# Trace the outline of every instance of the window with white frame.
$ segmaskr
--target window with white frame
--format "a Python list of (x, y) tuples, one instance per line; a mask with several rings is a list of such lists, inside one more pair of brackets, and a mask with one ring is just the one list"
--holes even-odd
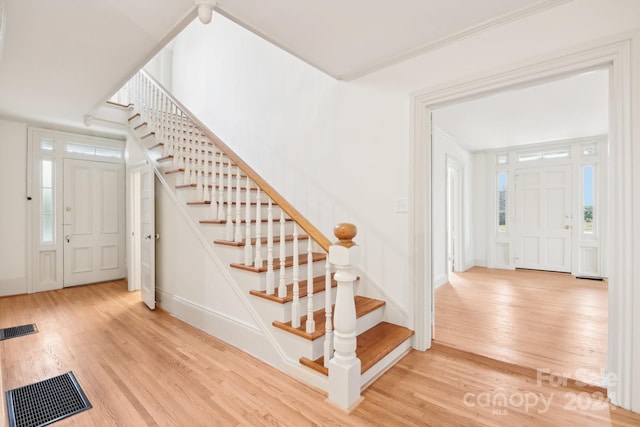
[(503, 233), (507, 232), (507, 172), (497, 172), (497, 230), (499, 233)]
[(595, 217), (594, 203), (596, 194), (595, 177), (595, 165), (585, 165), (582, 169), (582, 185), (583, 189), (582, 200), (582, 229), (585, 234), (593, 234), (595, 229), (594, 226), (596, 218)]

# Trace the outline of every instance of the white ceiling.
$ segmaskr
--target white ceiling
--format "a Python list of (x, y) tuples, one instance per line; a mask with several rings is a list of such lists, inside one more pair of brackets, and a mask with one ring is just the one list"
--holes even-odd
[(535, 143), (608, 134), (609, 83), (607, 69), (601, 69), (525, 88), (503, 92), (478, 99), (441, 108), (433, 112), (433, 125), (453, 137), (464, 147), (470, 151), (479, 151)]
[(337, 78), (349, 80), (463, 38), (477, 32), (542, 10), (570, 0), (396, 0), (392, 2), (365, 0), (330, 0), (316, 1), (282, 0), (218, 0), (216, 10), (316, 67)]
[[(6, 31), (0, 65), (0, 117), (64, 124), (81, 124), (83, 116), (101, 104), (195, 16), (193, 0), (6, 0)], [(218, 0), (216, 10), (336, 78), (354, 78), (482, 31), (572, 0), (398, 0), (391, 2), (364, 0), (326, 0), (319, 2), (292, 0)]]
[(159, 49), (173, 36), (176, 28), (181, 28), (194, 18), (194, 0), (79, 0), (6, 0), (6, 29), (0, 63), (0, 116), (66, 124), (82, 123), (82, 117), (109, 97)]

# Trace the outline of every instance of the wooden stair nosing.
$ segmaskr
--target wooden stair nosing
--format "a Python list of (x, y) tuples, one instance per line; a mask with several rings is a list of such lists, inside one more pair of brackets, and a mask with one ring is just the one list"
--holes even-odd
[[(178, 189), (182, 189), (197, 188), (197, 184), (182, 184), (180, 185), (176, 185), (175, 188)], [(237, 191), (237, 187), (236, 186), (232, 186), (232, 191)], [(251, 188), (248, 190), (253, 191), (258, 191), (258, 188)], [(224, 186), (222, 187), (225, 191), (228, 190), (228, 186)], [(209, 189), (214, 187), (212, 184), (208, 184)], [(219, 189), (221, 185), (215, 185), (216, 188)], [(242, 190), (246, 190), (245, 186), (240, 188)], [(276, 206), (273, 203), (272, 206)]]
[[(226, 246), (239, 247), (244, 247), (246, 238), (239, 242), (223, 240), (214, 240), (214, 244)], [(285, 242), (293, 241), (293, 235), (285, 235)], [(260, 237), (261, 244), (266, 245), (268, 240), (267, 237)], [(308, 240), (308, 235), (299, 235), (297, 240)], [(274, 236), (273, 243), (280, 243), (280, 236)], [(251, 246), (255, 245), (256, 241), (255, 237), (251, 239)]]
[[(227, 223), (227, 219), (219, 220), (214, 220), (211, 219), (207, 220), (200, 220), (199, 223), (201, 224), (205, 224), (222, 225)], [(289, 218), (285, 218), (285, 222), (293, 222), (293, 219)], [(246, 220), (245, 219), (241, 219), (240, 223), (242, 224), (246, 224)], [(261, 219), (261, 223), (267, 223), (268, 219)], [(253, 224), (257, 223), (256, 222), (255, 218), (250, 221)], [(231, 221), (235, 224), (236, 223), (235, 216), (233, 220)], [(275, 224), (279, 222), (274, 219), (273, 223)]]
[[(314, 332), (310, 334), (305, 331), (307, 317), (306, 315), (301, 317), (301, 325), (298, 329), (291, 326), (291, 321), (285, 322), (273, 321), (272, 325), (277, 328), (286, 331), (305, 339), (313, 341), (325, 335), (325, 309), (314, 311), (314, 319), (316, 328)], [(378, 300), (361, 296), (355, 296), (356, 314), (356, 318), (362, 317), (385, 305), (385, 301)]]
[(147, 126), (148, 125), (147, 122), (143, 122), (134, 127), (134, 131), (139, 129), (140, 128), (144, 126)]
[(106, 101), (106, 104), (127, 109), (133, 106), (133, 104), (132, 103), (126, 104), (127, 105), (118, 102), (112, 101)]
[(127, 119), (129, 120), (127, 121), (131, 122), (131, 121), (136, 119), (142, 116), (141, 115), (140, 113), (136, 113)]
[[(210, 205), (212, 201), (190, 201), (192, 202), (187, 202), (187, 205), (192, 206), (206, 205)], [(261, 207), (266, 207), (268, 206), (268, 202), (261, 202)], [(250, 206), (257, 206), (257, 202), (250, 202)], [(240, 205), (246, 207), (246, 202), (242, 201), (244, 202), (240, 202)], [(223, 203), (225, 206), (229, 204), (229, 202), (225, 201)], [(238, 205), (236, 204), (238, 203), (235, 202), (231, 203), (233, 206)], [(277, 205), (273, 204), (272, 203), (272, 207), (277, 207)], [(274, 222), (278, 222), (276, 221), (274, 220)]]
[[(263, 261), (263, 266), (258, 268), (251, 265), (248, 266), (243, 264), (233, 263), (230, 266), (234, 268), (251, 272), (258, 273), (262, 273), (267, 271), (267, 265), (266, 261)], [(322, 261), (326, 259), (326, 254), (322, 253), (313, 253), (312, 262)], [(298, 260), (299, 265), (306, 265), (308, 260), (307, 254), (305, 253), (299, 255)], [(293, 266), (293, 256), (287, 256), (285, 259), (284, 267), (289, 268)], [(275, 271), (280, 269), (280, 259), (273, 259), (273, 270)]]
[[(363, 374), (371, 368), (388, 354), (413, 335), (414, 331), (404, 327), (386, 322), (382, 322), (359, 335), (357, 339), (356, 356), (361, 360), (361, 374)], [(324, 356), (322, 356), (314, 361), (304, 357), (300, 359), (300, 363), (324, 375), (328, 375), (328, 368), (324, 368)]]
[[(169, 155), (161, 157), (155, 160), (158, 162), (162, 162), (174, 159), (174, 155), (170, 154)], [(207, 160), (208, 164), (213, 164), (213, 160)], [(215, 161), (216, 166), (217, 165), (221, 165), (219, 161)], [(194, 159), (190, 157), (189, 159), (191, 160)]]
[[(184, 168), (178, 168), (180, 169), (175, 169), (163, 172), (166, 174), (173, 174), (180, 173), (184, 172)], [(241, 179), (245, 180), (248, 176), (242, 174), (240, 175)], [(225, 172), (224, 171), (223, 176), (228, 177), (229, 173)], [(237, 177), (237, 175), (236, 174), (232, 174), (234, 181)], [(210, 170), (207, 175), (211, 177), (212, 173)], [(220, 176), (220, 172), (216, 172), (216, 176)]]
[[(152, 131), (140, 137), (141, 140), (143, 140), (151, 136), (155, 136), (155, 131)], [(155, 145), (158, 145), (162, 143), (159, 143)]]
[[(277, 294), (273, 295), (267, 294), (266, 291), (252, 290), (249, 293), (254, 296), (272, 301), (276, 303), (283, 304), (293, 301), (293, 283), (290, 283), (285, 286), (287, 286), (287, 295), (283, 298), (278, 297)], [(313, 284), (313, 291), (314, 295), (321, 292), (325, 291), (325, 275), (314, 277)], [(300, 291), (299, 297), (302, 298), (307, 296), (307, 280), (303, 280), (299, 282)], [(331, 283), (331, 287), (334, 288), (337, 286), (337, 282), (332, 279)]]

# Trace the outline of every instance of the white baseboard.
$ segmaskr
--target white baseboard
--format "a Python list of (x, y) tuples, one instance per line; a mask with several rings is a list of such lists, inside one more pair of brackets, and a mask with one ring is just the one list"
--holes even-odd
[(0, 280), (0, 296), (8, 296), (13, 295), (24, 294), (28, 293), (27, 284), (27, 279), (25, 276), (24, 278), (20, 278), (4, 279)]
[(448, 282), (448, 278), (446, 274), (442, 274), (434, 278), (433, 283), (434, 288), (437, 288), (447, 283)]
[(233, 318), (227, 315), (197, 304), (177, 296), (174, 296), (160, 290), (156, 290), (158, 303), (159, 306), (181, 320), (267, 363), (282, 369), (283, 360), (265, 335), (257, 327)]

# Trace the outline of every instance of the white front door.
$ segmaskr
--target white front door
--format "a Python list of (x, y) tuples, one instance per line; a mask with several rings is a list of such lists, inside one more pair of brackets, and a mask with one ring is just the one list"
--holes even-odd
[(566, 272), (571, 272), (571, 165), (564, 166), (520, 169), (516, 171), (516, 258), (515, 267), (520, 268)]
[(145, 304), (151, 309), (155, 309), (155, 246), (156, 242), (155, 225), (155, 201), (154, 186), (155, 182), (154, 169), (152, 165), (147, 165), (141, 169), (139, 181), (141, 186), (140, 197), (140, 221), (141, 239), (140, 243), (141, 251), (140, 257), (141, 263), (141, 297)]
[(82, 160), (64, 159), (64, 175), (63, 232), (64, 286), (71, 286), (120, 279), (125, 277), (125, 228), (124, 165)]

